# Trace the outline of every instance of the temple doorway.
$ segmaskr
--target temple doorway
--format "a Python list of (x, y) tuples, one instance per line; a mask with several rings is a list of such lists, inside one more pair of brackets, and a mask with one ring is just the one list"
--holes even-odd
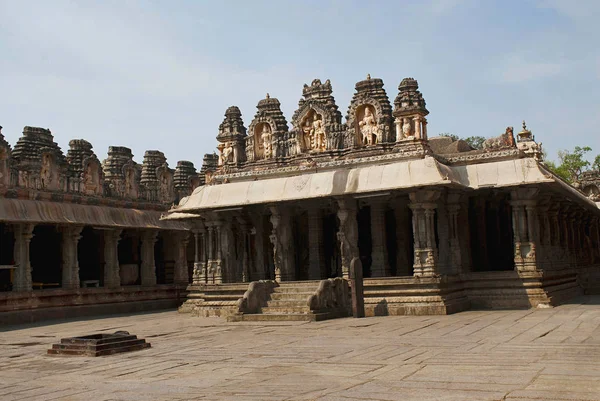
[(87, 226), (82, 230), (80, 239), (78, 243), (78, 250), (79, 277), (82, 287), (97, 287), (103, 284), (103, 274), (104, 256), (103, 251), (104, 247), (103, 240), (103, 236), (101, 231), (95, 230), (91, 227)]
[(15, 240), (13, 232), (7, 224), (0, 223), (0, 291), (11, 291), (12, 289), (15, 271), (13, 267), (15, 266), (14, 255), (14, 246)]

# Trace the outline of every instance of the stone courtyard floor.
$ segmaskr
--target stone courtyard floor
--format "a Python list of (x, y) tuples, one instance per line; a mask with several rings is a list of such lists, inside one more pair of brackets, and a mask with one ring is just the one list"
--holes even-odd
[[(0, 400), (11, 400), (320, 400), (600, 400), (600, 297), (587, 297), (553, 309), (500, 311), (472, 311), (446, 316), (351, 318), (312, 323), (228, 323), (218, 318), (196, 318), (173, 311), (14, 327), (0, 332)], [(60, 338), (95, 333), (111, 333), (117, 330), (127, 330), (152, 343), (152, 349), (98, 358), (47, 356), (45, 351)]]

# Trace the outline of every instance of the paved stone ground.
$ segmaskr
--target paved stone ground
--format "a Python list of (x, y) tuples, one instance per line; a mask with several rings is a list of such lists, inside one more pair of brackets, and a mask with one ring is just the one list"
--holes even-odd
[[(23, 327), (12, 327), (0, 334), (0, 400), (7, 400), (288, 400), (555, 400), (600, 400), (600, 297), (587, 297), (553, 309), (506, 311), (470, 311), (449, 316), (387, 317), (336, 320), (314, 323), (228, 323), (218, 318), (195, 318), (172, 311)], [(99, 358), (46, 356), (45, 351), (62, 337), (102, 332), (111, 333), (117, 330), (127, 330), (150, 341), (152, 349)]]

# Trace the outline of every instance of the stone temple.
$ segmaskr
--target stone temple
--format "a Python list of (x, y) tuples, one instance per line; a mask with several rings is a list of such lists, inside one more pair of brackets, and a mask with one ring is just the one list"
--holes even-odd
[(246, 128), (239, 107), (228, 107), (216, 138), (218, 154), (205, 154), (199, 174), (191, 162), (180, 161), (173, 172), (160, 151), (147, 151), (141, 166), (134, 162), (129, 148), (111, 146), (107, 159), (101, 163), (85, 140), (73, 140), (65, 157), (47, 129), (27, 127), (13, 150), (0, 136), (0, 224), (2, 288), (13, 291), (0, 293), (0, 311), (31, 317), (54, 310), (138, 309), (180, 305), (180, 312), (206, 316), (226, 316), (231, 320), (295, 319), (310, 320), (349, 315), (351, 279), (364, 276), (364, 300), (366, 315), (445, 314), (476, 308), (512, 308), (551, 307), (581, 293), (600, 292), (600, 202), (600, 176), (588, 174), (574, 188), (545, 167), (541, 147), (525, 124), (516, 135), (511, 126), (476, 150), (460, 139), (428, 136), (426, 103), (415, 78), (402, 79), (392, 105), (381, 79), (368, 77), (357, 84), (344, 121), (332, 94), (331, 82), (317, 79), (304, 86), (298, 108), (288, 124), (277, 99), (268, 95), (258, 103), (255, 116)]

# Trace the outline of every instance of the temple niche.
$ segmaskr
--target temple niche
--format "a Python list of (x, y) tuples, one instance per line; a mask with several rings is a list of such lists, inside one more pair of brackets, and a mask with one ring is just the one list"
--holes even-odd
[(332, 95), (332, 87), (329, 79), (323, 83), (318, 79), (314, 79), (310, 85), (304, 84), (302, 97), (299, 102), (298, 108), (292, 118), (293, 129), (289, 141), (296, 141), (288, 144), (290, 151), (288, 155), (292, 156), (296, 154), (309, 153), (319, 153), (326, 150), (339, 148), (339, 140), (343, 134), (342, 117)]
[(312, 152), (322, 152), (327, 148), (325, 131), (323, 117), (312, 109), (311, 109), (302, 122), (302, 135), (297, 139), (299, 146), (299, 154), (307, 151)]
[(247, 135), (245, 126), (244, 126), (241, 113), (237, 106), (230, 106), (225, 113), (225, 119), (219, 126), (219, 132), (216, 139), (220, 142), (217, 148), (219, 152), (218, 166), (238, 165), (246, 160), (245, 141)]
[(130, 148), (118, 146), (110, 146), (108, 152), (108, 157), (103, 163), (103, 167), (105, 178), (105, 182), (106, 192), (109, 196), (134, 199), (138, 198), (140, 177), (140, 168), (133, 160), (133, 155)]
[(356, 119), (357, 125), (356, 129), (359, 134), (360, 143), (364, 146), (368, 146), (375, 145), (381, 141), (381, 132), (378, 126), (375, 114), (375, 108), (371, 105), (365, 105), (357, 109), (357, 117)]
[(355, 87), (356, 91), (351, 101), (346, 118), (347, 122), (347, 130), (343, 142), (343, 148), (348, 148), (368, 146), (372, 146), (393, 141), (392, 127), (392, 108), (387, 95), (383, 87), (383, 81), (378, 78), (372, 78), (369, 74), (366, 80), (358, 82)]
[(253, 134), (246, 137), (246, 155), (248, 161), (268, 160), (288, 155), (288, 144), (283, 140), (289, 135), (287, 122), (280, 108), (280, 102), (275, 98), (271, 98), (268, 93), (266, 98), (260, 101), (257, 106), (257, 112), (249, 127), (249, 131)]
[(394, 102), (395, 106), (394, 115), (395, 119), (394, 121), (395, 125), (396, 141), (399, 142), (406, 140), (410, 140), (427, 141), (427, 121), (425, 117), (429, 114), (425, 101), (422, 95), (418, 90), (418, 81), (412, 78), (404, 78), (401, 82), (398, 88), (399, 92)]

